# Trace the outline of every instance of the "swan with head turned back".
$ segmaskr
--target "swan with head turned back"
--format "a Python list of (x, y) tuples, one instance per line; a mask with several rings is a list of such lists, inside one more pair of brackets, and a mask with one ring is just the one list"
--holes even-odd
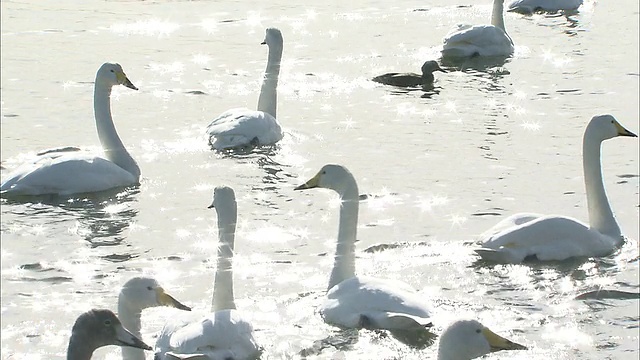
[(626, 129), (612, 115), (599, 115), (592, 118), (585, 130), (583, 138), (583, 167), (589, 217), (589, 225), (576, 219), (560, 215), (516, 214), (502, 221), (482, 235), (482, 247), (475, 250), (483, 259), (503, 263), (519, 263), (527, 259), (534, 259), (542, 261), (559, 261), (575, 257), (595, 257), (608, 255), (625, 241), (608, 200), (604, 185), (601, 166), (601, 143), (605, 140), (619, 136), (638, 137)]
[(566, 11), (575, 11), (583, 4), (583, 0), (514, 0), (508, 5), (507, 11), (525, 14), (530, 14), (537, 11), (551, 12)]
[(440, 360), (469, 360), (474, 359), (492, 352), (503, 350), (525, 350), (527, 347), (504, 338), (496, 334), (479, 322), (475, 320), (458, 320), (449, 325), (440, 336), (437, 359)]
[(236, 308), (233, 291), (232, 261), (234, 249), (235, 230), (237, 219), (237, 205), (234, 192), (231, 188), (225, 186), (215, 187), (213, 203), (208, 207), (215, 208), (218, 215), (219, 247), (214, 284), (212, 312), (203, 318), (194, 322), (179, 320), (167, 323), (158, 338), (156, 344), (156, 360), (173, 359), (231, 360), (257, 359), (260, 355), (261, 351), (253, 336), (253, 327)]
[[(190, 307), (184, 305), (166, 292), (154, 278), (148, 277), (136, 277), (129, 279), (122, 287), (118, 299), (118, 313), (123, 325), (137, 337), (141, 339), (141, 316), (144, 309), (161, 306), (173, 307), (182, 310), (191, 311)], [(145, 353), (141, 350), (129, 347), (122, 347), (122, 356), (124, 360), (145, 360)]]
[(326, 323), (348, 328), (361, 328), (399, 330), (423, 330), (431, 325), (429, 308), (425, 305), (424, 297), (415, 292), (408, 284), (395, 280), (382, 279), (366, 276), (355, 275), (355, 249), (359, 204), (358, 186), (352, 174), (344, 166), (328, 164), (324, 166), (316, 175), (304, 184), (294, 188), (298, 190), (317, 188), (324, 188), (336, 191), (341, 199), (338, 237), (333, 269), (329, 281), (327, 296), (321, 308), (321, 313)]
[(211, 122), (206, 129), (209, 143), (215, 150), (222, 150), (250, 146), (272, 145), (283, 139), (283, 133), (280, 125), (276, 119), (277, 97), (277, 91), (278, 79), (283, 48), (283, 38), (280, 30), (276, 28), (267, 28), (265, 39), (262, 44), (268, 45), (269, 50), (267, 64), (262, 83), (256, 112), (245, 108), (238, 108), (227, 110)]
[(67, 351), (67, 360), (87, 360), (91, 359), (93, 352), (98, 348), (109, 345), (116, 345), (124, 347), (131, 347), (147, 350), (152, 349), (123, 326), (117, 316), (109, 310), (103, 309), (93, 309), (80, 315), (75, 322), (72, 329)]
[(441, 68), (437, 62), (433, 60), (429, 60), (424, 63), (421, 68), (422, 73), (421, 75), (413, 73), (388, 73), (374, 77), (372, 81), (388, 85), (400, 87), (415, 87), (420, 86), (424, 87), (433, 86), (433, 84), (435, 79), (433, 73), (435, 71), (447, 72)]
[(112, 119), (110, 105), (110, 95), (113, 86), (123, 85), (134, 90), (138, 90), (127, 77), (119, 64), (104, 63), (97, 72), (94, 88), (94, 111), (98, 135), (105, 155), (104, 157), (96, 156), (75, 147), (65, 147), (41, 151), (33, 162), (24, 164), (10, 174), (0, 187), (0, 193), (4, 196), (57, 195), (68, 195), (80, 193), (91, 193), (138, 184), (140, 176), (140, 170), (136, 162), (127, 151), (117, 133)]
[(491, 25), (460, 25), (448, 33), (443, 41), (442, 57), (501, 56), (509, 56), (513, 54), (514, 50), (514, 45), (512, 40), (506, 32), (504, 22), (503, 12), (504, 0), (494, 0), (491, 21)]

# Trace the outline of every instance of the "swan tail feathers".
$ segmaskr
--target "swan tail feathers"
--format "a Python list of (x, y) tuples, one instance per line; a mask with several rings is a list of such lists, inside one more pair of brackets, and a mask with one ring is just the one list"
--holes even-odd
[(374, 314), (361, 314), (360, 319), (360, 324), (362, 328), (367, 328), (371, 329), (375, 328), (379, 329), (396, 330), (424, 330), (425, 328), (429, 328), (433, 325), (430, 319), (423, 317), (407, 314), (392, 312), (381, 312)]

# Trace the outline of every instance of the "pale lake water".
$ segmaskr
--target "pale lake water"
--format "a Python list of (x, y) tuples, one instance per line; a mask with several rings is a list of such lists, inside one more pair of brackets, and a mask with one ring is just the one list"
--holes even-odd
[[(582, 173), (581, 144), (584, 127), (594, 114), (611, 113), (634, 134), (639, 130), (638, 0), (587, 1), (577, 14), (567, 15), (505, 15), (506, 28), (516, 44), (515, 56), (505, 63), (437, 74), (433, 92), (403, 91), (368, 81), (372, 76), (391, 71), (418, 71), (424, 60), (436, 58), (444, 35), (457, 23), (488, 23), (492, 6), (488, 0), (382, 1), (269, 1), (1, 1), (2, 24), (1, 176), (42, 149), (68, 145), (99, 148), (93, 119), (92, 88), (97, 69), (105, 61), (119, 62), (139, 91), (115, 87), (111, 111), (121, 138), (141, 167), (143, 177), (139, 188), (60, 202), (1, 203), (1, 243), (2, 359), (64, 359), (71, 327), (78, 314), (95, 306), (115, 309), (119, 287), (129, 278), (139, 274), (154, 275), (169, 293), (202, 313), (210, 308), (217, 236), (215, 211), (208, 209), (215, 185), (228, 184), (237, 191), (239, 219), (234, 268), (236, 304), (253, 323), (266, 359), (292, 359), (306, 353), (310, 359), (435, 359), (437, 344), (418, 350), (382, 333), (363, 330), (355, 336), (323, 323), (317, 311), (327, 285), (337, 233), (338, 210), (333, 192), (292, 190), (328, 163), (341, 163), (351, 170), (365, 199), (361, 202), (356, 267), (358, 273), (401, 279), (415, 287), (434, 309), (434, 333), (439, 334), (447, 323), (459, 317), (475, 317), (498, 333), (530, 347), (527, 351), (493, 353), (487, 359), (638, 359), (639, 352), (639, 303), (637, 299), (573, 300), (578, 294), (598, 289), (639, 292), (639, 153), (637, 138), (616, 138), (603, 143), (603, 170), (609, 198), (628, 242), (610, 257), (550, 264), (496, 265), (478, 263), (472, 249), (478, 235), (505, 216), (522, 211), (564, 214), (588, 221)], [(227, 108), (256, 105), (268, 49), (260, 44), (269, 25), (281, 28), (285, 44), (279, 88), (278, 117), (287, 133), (272, 154), (224, 155), (210, 151), (203, 133), (208, 122)], [(143, 338), (152, 345), (165, 319), (180, 311), (156, 307), (143, 314)], [(119, 359), (118, 347), (106, 347), (95, 352), (94, 359)], [(383, 243), (381, 251), (364, 250)]]

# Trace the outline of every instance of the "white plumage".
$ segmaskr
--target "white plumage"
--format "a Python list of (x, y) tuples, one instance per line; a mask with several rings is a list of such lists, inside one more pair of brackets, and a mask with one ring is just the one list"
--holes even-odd
[(514, 0), (509, 5), (507, 11), (526, 14), (530, 14), (536, 11), (554, 12), (563, 11), (573, 11), (578, 9), (583, 4), (583, 0)]
[(482, 235), (482, 248), (475, 250), (481, 257), (487, 260), (505, 263), (519, 263), (528, 258), (535, 258), (542, 261), (555, 260), (563, 260), (574, 257), (596, 257), (608, 255), (623, 243), (624, 239), (610, 206), (604, 186), (600, 161), (602, 141), (618, 136), (637, 136), (620, 125), (612, 115), (600, 115), (592, 118), (585, 130), (583, 141), (583, 159), (584, 177), (589, 215), (589, 225), (576, 219), (560, 215), (516, 214), (502, 221)]

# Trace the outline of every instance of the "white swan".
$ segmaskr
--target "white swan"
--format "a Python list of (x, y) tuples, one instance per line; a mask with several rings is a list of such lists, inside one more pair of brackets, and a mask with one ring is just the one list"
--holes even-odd
[(570, 11), (575, 11), (583, 4), (583, 0), (514, 0), (509, 5), (507, 11), (528, 14), (541, 10), (547, 12)]
[[(118, 311), (122, 324), (137, 337), (141, 339), (141, 314), (144, 309), (152, 307), (163, 306), (174, 307), (181, 310), (191, 311), (190, 307), (184, 305), (168, 294), (164, 290), (155, 279), (148, 277), (135, 277), (128, 280), (123, 286), (119, 294), (118, 301)], [(122, 347), (122, 355), (124, 360), (144, 360), (145, 356), (142, 350), (129, 347)]]
[(91, 359), (93, 352), (98, 348), (109, 345), (117, 345), (125, 347), (133, 347), (146, 350), (152, 349), (141, 340), (126, 329), (115, 314), (109, 310), (103, 309), (93, 309), (80, 315), (75, 322), (72, 329), (67, 351), (67, 360), (87, 360)]
[(326, 323), (349, 328), (374, 328), (394, 330), (416, 330), (431, 326), (430, 314), (423, 297), (417, 293), (408, 285), (400, 281), (380, 279), (364, 276), (355, 276), (355, 248), (359, 203), (358, 186), (352, 174), (343, 166), (330, 164), (324, 166), (316, 175), (304, 184), (294, 189), (301, 190), (319, 187), (334, 190), (340, 195), (341, 201), (338, 237), (333, 269), (329, 281), (327, 297), (321, 308), (321, 313)]
[(246, 146), (271, 145), (276, 143), (282, 139), (283, 133), (280, 125), (276, 119), (277, 95), (277, 86), (283, 47), (283, 36), (278, 28), (267, 28), (265, 39), (262, 44), (267, 44), (269, 49), (268, 59), (259, 97), (257, 111), (242, 108), (230, 109), (220, 115), (209, 124), (206, 131), (211, 146), (218, 150), (228, 149)]
[(140, 176), (140, 170), (137, 164), (125, 148), (117, 133), (112, 119), (110, 107), (110, 96), (112, 87), (116, 85), (123, 85), (131, 89), (138, 90), (127, 77), (119, 64), (104, 63), (97, 72), (94, 89), (94, 110), (97, 130), (100, 141), (105, 154), (104, 158), (81, 151), (75, 147), (69, 147), (47, 150), (39, 153), (34, 162), (24, 164), (9, 175), (7, 179), (0, 187), (0, 191), (3, 196), (38, 195), (52, 194), (63, 195), (97, 192), (114, 188), (138, 184)]
[(483, 234), (482, 248), (475, 250), (483, 259), (504, 263), (519, 263), (528, 258), (536, 258), (541, 261), (562, 260), (573, 257), (606, 256), (624, 242), (619, 225), (616, 221), (608, 200), (603, 181), (600, 159), (602, 141), (618, 136), (638, 137), (621, 126), (612, 115), (599, 115), (592, 118), (585, 130), (583, 140), (583, 166), (589, 216), (589, 225), (575, 219), (559, 215), (517, 214), (505, 219)]
[(217, 210), (219, 236), (218, 257), (214, 285), (212, 312), (199, 321), (191, 322), (179, 320), (166, 324), (156, 343), (156, 360), (173, 359), (232, 360), (257, 359), (261, 352), (253, 336), (253, 327), (236, 309), (233, 292), (232, 263), (237, 215), (237, 206), (234, 192), (230, 187), (223, 186), (215, 188), (213, 202), (209, 208), (213, 207)]
[(491, 25), (460, 25), (448, 33), (443, 42), (442, 57), (449, 57), (494, 56), (510, 56), (514, 51), (514, 45), (512, 40), (506, 32), (504, 24), (503, 11), (504, 0), (494, 0), (491, 21)]
[(440, 337), (437, 360), (470, 360), (496, 351), (505, 350), (523, 350), (527, 349), (525, 346), (515, 343), (496, 334), (479, 322), (475, 320), (458, 320), (448, 326)]

